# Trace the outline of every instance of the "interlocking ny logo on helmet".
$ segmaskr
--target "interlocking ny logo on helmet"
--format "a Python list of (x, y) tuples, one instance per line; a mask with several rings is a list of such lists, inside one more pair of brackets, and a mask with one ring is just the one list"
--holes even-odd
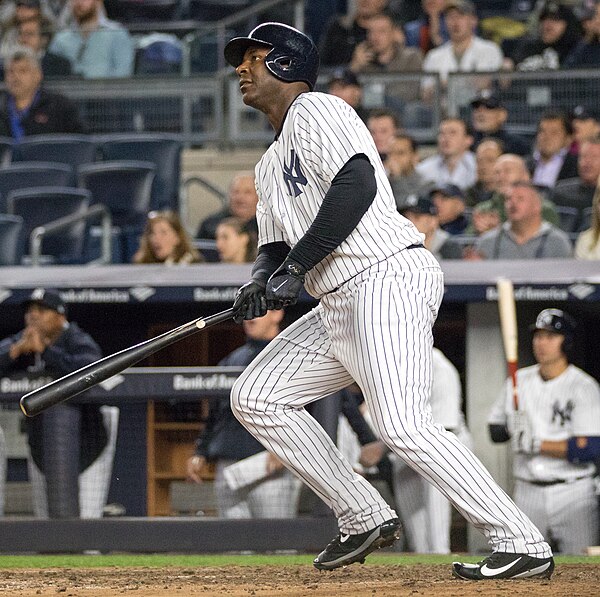
[(281, 23), (270, 22), (259, 25), (251, 31), (248, 37), (237, 37), (228, 42), (224, 50), (224, 56), (228, 63), (237, 68), (242, 62), (246, 50), (252, 46), (260, 46), (272, 48), (265, 60), (265, 64), (268, 69), (276, 78), (288, 82), (302, 81), (308, 84), (312, 92), (316, 83), (319, 66), (319, 57), (317, 48), (310, 38), (295, 28)]

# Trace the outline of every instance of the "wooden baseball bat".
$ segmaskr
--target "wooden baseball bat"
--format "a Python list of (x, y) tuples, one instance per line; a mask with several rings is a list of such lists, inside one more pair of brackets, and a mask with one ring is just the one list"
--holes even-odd
[(510, 280), (502, 278), (497, 280), (498, 304), (501, 330), (502, 334), (505, 356), (507, 364), (507, 370), (512, 382), (513, 394), (513, 405), (515, 410), (518, 410), (519, 405), (517, 387), (518, 351), (518, 339), (516, 309), (513, 284)]
[(175, 342), (191, 335), (205, 328), (225, 321), (233, 317), (234, 313), (233, 307), (208, 317), (196, 319), (167, 332), (89, 364), (23, 396), (20, 400), (20, 407), (25, 415), (32, 417), (55, 405), (65, 401), (75, 396), (117, 374), (161, 349)]

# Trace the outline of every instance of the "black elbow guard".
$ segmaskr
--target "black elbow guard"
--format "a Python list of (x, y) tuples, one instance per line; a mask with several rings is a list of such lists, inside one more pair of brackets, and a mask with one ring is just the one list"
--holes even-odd
[(502, 443), (508, 441), (510, 438), (506, 425), (494, 424), (489, 424), (488, 427), (491, 440), (495, 443)]

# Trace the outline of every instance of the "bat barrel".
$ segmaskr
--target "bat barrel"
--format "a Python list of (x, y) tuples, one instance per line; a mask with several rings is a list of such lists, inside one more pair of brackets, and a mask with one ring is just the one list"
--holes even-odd
[(25, 415), (31, 417), (54, 405), (61, 403), (110, 378), (161, 349), (206, 327), (226, 321), (233, 316), (233, 309), (229, 309), (208, 317), (194, 320), (172, 330), (116, 353), (103, 358), (27, 394), (20, 399), (20, 407)]

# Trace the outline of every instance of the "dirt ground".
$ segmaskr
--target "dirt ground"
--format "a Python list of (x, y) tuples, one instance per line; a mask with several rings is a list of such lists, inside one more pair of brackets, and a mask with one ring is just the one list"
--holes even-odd
[(387, 566), (353, 566), (331, 572), (319, 572), (308, 566), (263, 567), (179, 568), (113, 568), (25, 570), (0, 570), (0, 594), (4, 596), (24, 596), (108, 597), (124, 595), (139, 597), (192, 596), (264, 597), (279, 596), (310, 597), (357, 596), (380, 597), (426, 596), (447, 597), (480, 597), (484, 596), (527, 597), (589, 597), (600, 595), (600, 565), (559, 565), (551, 580), (492, 581), (470, 582), (452, 579), (448, 565)]

